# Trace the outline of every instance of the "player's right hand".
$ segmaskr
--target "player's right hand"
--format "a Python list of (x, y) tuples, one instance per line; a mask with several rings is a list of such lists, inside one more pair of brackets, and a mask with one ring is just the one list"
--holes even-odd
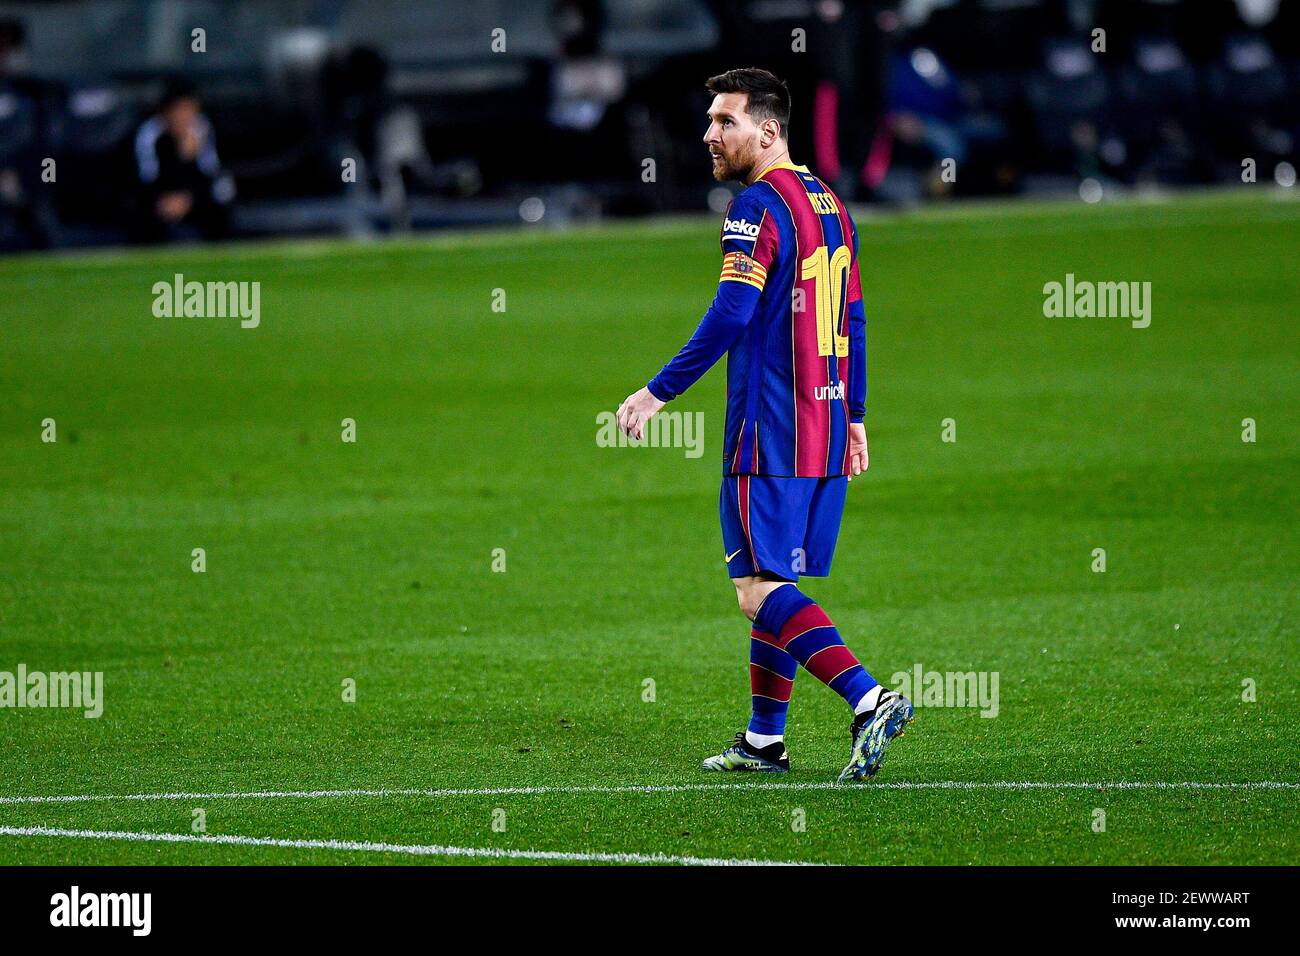
[(866, 471), (869, 465), (869, 458), (867, 434), (863, 423), (851, 423), (849, 430), (849, 480)]
[(654, 396), (647, 387), (643, 387), (625, 399), (616, 413), (617, 424), (626, 434), (639, 440), (643, 438), (643, 427), (650, 418), (664, 407), (664, 403)]

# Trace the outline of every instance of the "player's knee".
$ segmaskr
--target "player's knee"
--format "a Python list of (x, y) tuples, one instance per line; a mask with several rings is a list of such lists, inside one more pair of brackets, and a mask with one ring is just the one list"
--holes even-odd
[(762, 602), (764, 595), (757, 579), (733, 579), (736, 589), (738, 603), (741, 611), (747, 619), (753, 621)]

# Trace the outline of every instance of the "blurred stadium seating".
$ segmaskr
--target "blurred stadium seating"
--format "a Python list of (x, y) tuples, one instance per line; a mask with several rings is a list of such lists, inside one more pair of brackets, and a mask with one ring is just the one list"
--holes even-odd
[[(1294, 179), (1300, 121), (1300, 0), (915, 0), (853, 3), (840, 0), (380, 0), (0, 0), (0, 250), (130, 241), (141, 204), (136, 134), (170, 81), (192, 82), (214, 131), (222, 166), (237, 186), (229, 228), (237, 235), (383, 232), (528, 219), (554, 224), (603, 216), (701, 209), (720, 201), (701, 148), (704, 77), (738, 65), (763, 65), (789, 78), (795, 98), (791, 151), (856, 201), (906, 203), (963, 195), (1073, 193), (1088, 178), (1110, 189), (1240, 182), (1243, 159), (1255, 159), (1260, 181)], [(956, 182), (941, 175), (943, 160), (956, 160)], [(194, 29), (204, 30), (206, 50), (192, 51)], [(346, 160), (356, 162), (356, 183), (340, 174)], [(653, 182), (642, 176), (646, 158), (655, 159)], [(1095, 29), (1105, 30), (1105, 52), (1096, 51)], [(47, 158), (55, 161), (53, 182), (42, 176)], [(497, 29), (504, 29), (504, 49), (492, 48)]]

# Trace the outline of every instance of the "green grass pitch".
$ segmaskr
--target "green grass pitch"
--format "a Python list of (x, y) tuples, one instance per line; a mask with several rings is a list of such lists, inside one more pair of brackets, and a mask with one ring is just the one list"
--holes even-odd
[[(724, 572), (716, 508), (725, 375), (718, 367), (676, 406), (705, 413), (706, 450), (598, 447), (596, 418), (644, 382), (689, 334), (710, 298), (719, 263), (713, 219), (358, 246), (314, 242), (6, 260), (0, 271), (0, 670), (103, 671), (103, 717), (56, 709), (0, 709), (0, 863), (481, 863), (515, 858), (358, 851), (356, 843), (588, 854), (851, 863), (1295, 863), (1300, 845), (1300, 663), (1297, 659), (1298, 334), (1300, 205), (1256, 193), (1133, 205), (999, 206), (862, 219), (862, 271), (869, 316), (871, 471), (852, 485), (832, 577), (806, 585), (877, 678), (912, 669), (999, 672), (999, 712), (924, 707), (873, 785), (828, 787), (847, 757), (847, 709), (806, 673), (796, 683), (788, 739), (795, 770), (785, 778), (708, 776), (697, 769), (748, 717), (747, 630)], [(180, 271), (187, 279), (261, 282), (261, 326), (220, 318), (154, 318), (151, 287)], [(1043, 317), (1043, 285), (1065, 278), (1152, 282), (1152, 321)], [(306, 841), (303, 847), (22, 834), (25, 828), (190, 835), (201, 808), (209, 836)], [(14, 802), (12, 796), (173, 794), (201, 796), (129, 801)], [(489, 792), (318, 796), (219, 796), (250, 791), (397, 790)], [(1281, 787), (1068, 787), (1060, 784), (1266, 783)], [(356, 443), (340, 441), (342, 419), (356, 420)], [(1093, 548), (1106, 549), (1106, 573), (1092, 572)], [(56, 420), (57, 442), (40, 440), (44, 418)], [(1242, 441), (1244, 418), (1256, 420), (1257, 442)], [(206, 549), (206, 573), (190, 570), (197, 547)]]

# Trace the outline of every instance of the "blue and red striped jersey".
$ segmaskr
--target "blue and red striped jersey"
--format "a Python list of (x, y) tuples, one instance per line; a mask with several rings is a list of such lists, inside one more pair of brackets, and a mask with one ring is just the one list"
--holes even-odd
[(655, 396), (667, 402), (683, 392), (727, 352), (727, 408), (723, 460), (724, 473), (816, 477), (847, 474), (849, 423), (863, 421), (866, 397), (866, 331), (857, 258), (857, 231), (845, 207), (827, 186), (804, 167), (781, 162), (767, 169), (730, 203), (720, 236), (724, 263), (716, 297), (690, 341), (647, 385)]

